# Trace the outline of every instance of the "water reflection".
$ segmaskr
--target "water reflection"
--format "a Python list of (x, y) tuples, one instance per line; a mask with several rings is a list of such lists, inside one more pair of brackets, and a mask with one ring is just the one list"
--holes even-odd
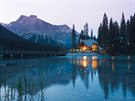
[(83, 56), (83, 58), (81, 62), (81, 63), (85, 69), (86, 66), (87, 68), (88, 63), (87, 56)]
[[(52, 101), (57, 101), (55, 100), (62, 101), (68, 101), (68, 98), (72, 98), (75, 100), (69, 99), (72, 101), (77, 101), (78, 97), (81, 101), (93, 100), (97, 99), (98, 100), (103, 100), (108, 99), (116, 101), (117, 100), (121, 100), (134, 101), (135, 97), (135, 66), (134, 57), (108, 57), (90, 56), (84, 55), (86, 56), (70, 57), (63, 57), (32, 59), (10, 60), (4, 60), (0, 61), (0, 98), (2, 101), (11, 99), (11, 100), (15, 101), (19, 100), (19, 101), (23, 100), (28, 101), (32, 100), (33, 101), (45, 101), (43, 100)], [(3, 65), (7, 63), (13, 63), (17, 64), (13, 66), (9, 66)], [(58, 91), (55, 90), (58, 89)]]
[(91, 69), (97, 69), (98, 63), (98, 57), (97, 56), (93, 56), (88, 58), (87, 56), (85, 56), (75, 59), (71, 58), (73, 59), (69, 62), (72, 64), (76, 64), (82, 66), (84, 68), (88, 67), (89, 66), (93, 68)]
[(92, 68), (93, 70), (97, 68), (97, 63), (98, 65), (97, 59), (96, 55), (95, 57), (94, 55), (92, 58)]

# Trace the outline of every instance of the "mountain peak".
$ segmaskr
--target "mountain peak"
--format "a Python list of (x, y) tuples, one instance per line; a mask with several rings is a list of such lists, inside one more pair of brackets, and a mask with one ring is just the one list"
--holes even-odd
[(28, 16), (22, 15), (17, 19), (20, 20), (21, 20), (27, 17)]
[(52, 32), (55, 33), (57, 32), (62, 33), (71, 33), (72, 30), (71, 29), (68, 25), (64, 24), (65, 25), (54, 25), (40, 19), (35, 15), (31, 15), (27, 16), (26, 15), (22, 15), (16, 20), (18, 21), (14, 21), (7, 25), (7, 28), (14, 32), (14, 33), (21, 34), (26, 34), (28, 32), (40, 32), (40, 33), (42, 32), (43, 34), (52, 33)]
[(66, 24), (62, 25), (54, 25), (47, 22), (39, 18), (35, 15), (30, 15), (28, 16), (22, 15), (16, 20), (18, 21), (14, 21), (7, 25), (6, 28), (15, 33), (19, 35), (20, 36), (22, 36), (23, 35), (25, 39), (30, 40), (32, 40), (32, 42), (45, 43), (46, 43), (47, 38), (46, 40), (45, 36), (49, 36), (51, 40), (61, 41), (64, 45), (71, 46), (70, 43), (71, 45), (70, 39), (71, 41), (70, 36), (71, 38), (72, 29), (67, 25)]
[(28, 17), (33, 18), (37, 18), (37, 16), (35, 15), (31, 15)]
[(24, 16), (26, 15), (21, 15), (18, 20), (29, 19), (37, 19), (37, 16), (36, 15)]

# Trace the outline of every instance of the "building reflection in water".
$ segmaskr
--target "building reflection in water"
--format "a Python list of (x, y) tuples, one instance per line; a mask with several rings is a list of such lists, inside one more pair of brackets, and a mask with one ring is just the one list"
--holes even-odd
[(84, 68), (87, 67), (88, 63), (87, 56), (83, 56), (83, 58), (81, 62), (81, 63)]
[(88, 63), (87, 60), (83, 60), (82, 63), (82, 64), (84, 68), (87, 67)]
[(92, 56), (92, 68), (94, 71), (97, 67), (98, 62), (97, 61), (97, 57), (96, 56)]
[(97, 69), (98, 65), (98, 63), (97, 56), (88, 57), (86, 56), (81, 57), (83, 58), (73, 59), (69, 62), (72, 64), (74, 64), (79, 65), (83, 67), (83, 68), (90, 67), (88, 66), (92, 67), (93, 70)]

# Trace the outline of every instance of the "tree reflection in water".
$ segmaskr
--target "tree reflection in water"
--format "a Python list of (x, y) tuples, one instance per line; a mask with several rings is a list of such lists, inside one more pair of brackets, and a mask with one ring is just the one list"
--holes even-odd
[(40, 101), (44, 101), (46, 98), (46, 91), (53, 85), (66, 85), (67, 88), (69, 83), (70, 85), (70, 81), (72, 81), (74, 90), (76, 88), (76, 84), (78, 77), (81, 78), (80, 84), (82, 82), (83, 82), (85, 86), (85, 87), (88, 91), (91, 90), (90, 85), (90, 84), (95, 78), (101, 87), (103, 93), (104, 92), (105, 99), (106, 99), (114, 93), (120, 89), (122, 89), (124, 99), (125, 98), (127, 97), (127, 93), (130, 92), (135, 96), (135, 68), (134, 57), (105, 57), (93, 56), (89, 56), (85, 55), (87, 56), (74, 57), (66, 58), (56, 58), (35, 59), (9, 60), (5, 60), (1, 61), (1, 64), (10, 63), (12, 62), (18, 64), (15, 66), (6, 66), (2, 65), (0, 68), (0, 99), (4, 101), (5, 100), (22, 100), (27, 101), (31, 100)]
[[(123, 97), (126, 97), (127, 90), (130, 90), (135, 97), (135, 67), (134, 69), (135, 65), (134, 59), (135, 59), (133, 56), (132, 59), (128, 55), (128, 60), (127, 57), (121, 58), (112, 56), (112, 58), (99, 58), (95, 56), (94, 55), (91, 59), (87, 57), (85, 60), (84, 58), (74, 59), (72, 63), (79, 66), (76, 66), (73, 69), (73, 75), (75, 72), (74, 70), (76, 70), (78, 69), (74, 69), (76, 67), (78, 68), (79, 67), (78, 71), (81, 76), (82, 80), (84, 80), (84, 82), (87, 89), (89, 85), (89, 79), (88, 77), (90, 73), (91, 75), (91, 79), (92, 81), (94, 76), (92, 76), (96, 73), (95, 70), (96, 70), (98, 74), (100, 84), (103, 89), (104, 95), (106, 100), (111, 92), (112, 95), (114, 91), (116, 91), (122, 87), (123, 95)], [(74, 82), (75, 80), (75, 78), (72, 78)], [(90, 70), (87, 68), (91, 68)], [(73, 83), (75, 86), (75, 82)], [(74, 61), (76, 60), (76, 62)], [(77, 77), (76, 75), (75, 77)]]
[(105, 96), (105, 98), (108, 98), (109, 94), (109, 93), (113, 93), (115, 89), (116, 90), (122, 88), (124, 98), (125, 96), (126, 98), (126, 93), (129, 88), (134, 96), (135, 94), (135, 69), (133, 64), (130, 69), (133, 69), (131, 70), (132, 71), (128, 70), (129, 62), (132, 62), (132, 65), (134, 61), (133, 60), (129, 61), (128, 61), (124, 59), (116, 59), (118, 58), (114, 59), (112, 57), (112, 61), (108, 59), (103, 62), (101, 66), (100, 64), (98, 68), (99, 80), (101, 85), (103, 89)]

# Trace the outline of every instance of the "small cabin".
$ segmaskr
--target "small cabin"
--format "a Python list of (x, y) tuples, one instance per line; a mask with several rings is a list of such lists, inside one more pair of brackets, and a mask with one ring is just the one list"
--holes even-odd
[(98, 46), (97, 42), (93, 39), (84, 39), (86, 40), (81, 39), (80, 42), (80, 49), (83, 51), (94, 51), (98, 50)]

